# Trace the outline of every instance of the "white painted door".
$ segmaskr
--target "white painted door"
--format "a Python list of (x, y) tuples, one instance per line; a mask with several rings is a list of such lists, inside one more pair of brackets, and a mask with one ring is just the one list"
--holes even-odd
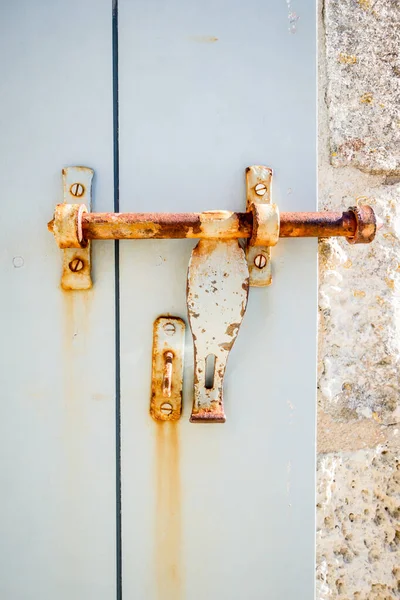
[[(158, 425), (148, 416), (153, 320), (164, 313), (186, 318), (186, 272), (193, 244), (189, 241), (145, 241), (120, 243), (121, 474), (122, 478), (122, 597), (155, 600), (265, 600), (310, 600), (314, 595), (314, 501), (316, 321), (316, 240), (281, 240), (273, 252), (274, 284), (269, 288), (251, 289), (247, 312), (229, 360), (225, 382), (226, 424), (190, 424), (189, 419), (193, 393), (193, 346), (188, 327), (185, 360), (184, 411), (179, 423)], [(316, 210), (315, 2), (198, 0), (140, 1), (119, 0), (119, 179), (120, 211), (201, 211), (211, 209), (245, 210), (244, 169), (251, 164), (266, 164), (274, 169), (273, 198), (282, 211)]]
[(56, 203), (62, 201), (61, 168), (81, 164), (95, 169), (93, 211), (201, 212), (212, 208), (245, 211), (245, 167), (257, 163), (274, 168), (273, 199), (284, 212), (316, 209), (315, 1), (163, 0), (97, 0), (14, 1), (2, 10), (0, 44), (2, 52), (0, 104), (2, 147), (0, 173), (3, 219), (1, 260), (3, 283), (1, 302), (2, 328), (1, 479), (2, 483), (0, 597), (9, 600), (221, 600), (309, 600), (314, 597), (314, 512), (316, 317), (316, 240), (280, 240), (273, 252), (273, 284), (270, 288), (251, 289), (247, 312), (229, 360), (225, 381), (226, 424), (189, 424), (193, 393), (193, 342), (186, 328), (183, 417), (176, 423), (156, 424), (150, 416), (152, 322), (162, 314), (186, 317), (186, 274), (193, 243), (188, 240), (93, 242), (93, 291), (64, 293), (60, 288), (61, 254), (45, 227)]
[(96, 211), (113, 210), (113, 172), (111, 8), (109, 0), (30, 1), (18, 0), (3, 4), (0, 18), (1, 78), (0, 103), (1, 156), (0, 175), (2, 221), (1, 252), (2, 289), (1, 297), (2, 337), (1, 392), (1, 519), (0, 597), (5, 600), (109, 600), (115, 597), (115, 358), (114, 261), (113, 244), (99, 243), (93, 249), (95, 288), (90, 292), (68, 293), (60, 289), (61, 255), (46, 227), (56, 203), (62, 201), (61, 168), (71, 165), (91, 165), (97, 170), (94, 190)]

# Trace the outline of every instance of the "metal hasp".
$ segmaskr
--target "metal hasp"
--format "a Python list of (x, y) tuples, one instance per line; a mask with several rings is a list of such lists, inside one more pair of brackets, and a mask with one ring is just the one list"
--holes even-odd
[(211, 240), (201, 240), (192, 252), (188, 271), (187, 298), (188, 314), (194, 342), (194, 395), (191, 422), (225, 422), (223, 399), (223, 381), (229, 353), (235, 341), (246, 309), (249, 287), (249, 275), (245, 255), (237, 240), (222, 242)]
[[(64, 203), (56, 206), (54, 221), (54, 234), (58, 242), (59, 247), (63, 249), (63, 261), (61, 281), (61, 286), (65, 291), (76, 290), (86, 290), (92, 288), (91, 269), (91, 242), (84, 237), (81, 222), (83, 213), (91, 210), (91, 188), (94, 171), (86, 167), (66, 167), (62, 171)], [(81, 204), (76, 204), (78, 200)]]
[(184, 353), (185, 331), (186, 327), (184, 322), (181, 318), (175, 317), (161, 316), (155, 320), (153, 328), (152, 373), (150, 413), (155, 421), (178, 421), (181, 415), (182, 409), (183, 364)]

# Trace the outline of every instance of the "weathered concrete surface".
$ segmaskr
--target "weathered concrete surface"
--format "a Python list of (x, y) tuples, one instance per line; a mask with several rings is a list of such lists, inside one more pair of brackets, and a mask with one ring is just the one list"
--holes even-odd
[(400, 4), (398, 0), (327, 0), (325, 6), (326, 46), (328, 75), (329, 79), (326, 94), (331, 118), (330, 125), (330, 147), (332, 164), (336, 166), (353, 165), (367, 172), (384, 173), (400, 173)]
[[(399, 108), (399, 75), (395, 69), (400, 51), (400, 0), (325, 0), (324, 17), (320, 30), (319, 61), (320, 68), (319, 163), (320, 208), (339, 209), (355, 204), (358, 197), (364, 196), (386, 223), (374, 243), (366, 246), (352, 246), (341, 240), (320, 241), (320, 312), (319, 369), (317, 551), (317, 600), (392, 600), (400, 597), (400, 474), (399, 470), (400, 414), (399, 404), (400, 394), (399, 364), (400, 358), (400, 181)], [(362, 96), (372, 94), (371, 102)]]
[(344, 178), (336, 171), (335, 181), (329, 182), (329, 177), (322, 178), (325, 184), (320, 196), (321, 205), (335, 207), (352, 205), (360, 194), (364, 192), (368, 199), (364, 201), (373, 206), (386, 224), (372, 245), (352, 245), (338, 240), (320, 243), (320, 266), (321, 356), (319, 366), (319, 387), (324, 410), (337, 419), (346, 421), (362, 418), (373, 419), (378, 423), (390, 424), (400, 421), (400, 411), (398, 405), (400, 388), (399, 373), (400, 351), (400, 297), (398, 291), (400, 287), (400, 206), (397, 201), (400, 196), (400, 184), (370, 187), (367, 181), (346, 169)]
[(338, 453), (321, 456), (319, 460), (320, 479), (317, 500), (317, 545), (319, 549), (317, 576), (318, 600), (329, 600), (336, 598), (351, 600), (393, 600), (400, 597), (400, 566), (399, 557), (400, 535), (400, 465), (394, 449), (389, 450), (384, 445), (371, 450), (362, 450), (352, 453)]

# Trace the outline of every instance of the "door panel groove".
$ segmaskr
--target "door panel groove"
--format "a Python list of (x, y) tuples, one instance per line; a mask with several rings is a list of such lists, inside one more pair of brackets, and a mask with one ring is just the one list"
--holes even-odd
[[(115, 431), (116, 457), (116, 478), (115, 483), (116, 491), (116, 600), (122, 600), (122, 522), (121, 499), (121, 435), (120, 388), (120, 293), (119, 242), (117, 239), (114, 243), (114, 272), (115, 280), (114, 284), (115, 302)], [(113, 95), (113, 166), (114, 188), (114, 212), (119, 212), (119, 115), (118, 92), (118, 0), (113, 0), (112, 7), (112, 63)]]

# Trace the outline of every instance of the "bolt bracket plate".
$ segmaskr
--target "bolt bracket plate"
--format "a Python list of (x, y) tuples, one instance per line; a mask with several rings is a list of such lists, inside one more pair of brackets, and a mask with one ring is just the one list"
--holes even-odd
[[(252, 211), (252, 204), (271, 204), (271, 198), (272, 169), (265, 166), (254, 165), (246, 169), (246, 183), (247, 211)], [(271, 253), (270, 247), (264, 246), (252, 246), (248, 244), (246, 250), (246, 255), (250, 278), (249, 282), (250, 286), (257, 287), (269, 286), (272, 282), (271, 259), (270, 261)], [(257, 261), (262, 268), (256, 266)]]
[[(67, 248), (63, 250), (63, 261), (61, 282), (61, 286), (65, 291), (82, 290), (86, 290), (92, 288), (91, 267), (91, 244), (89, 240), (87, 244), (84, 248)], [(92, 193), (91, 189), (94, 172), (91, 168), (75, 166), (62, 169), (64, 203), (73, 204), (85, 204), (89, 212), (91, 211), (91, 203)]]
[(150, 413), (155, 421), (176, 421), (180, 419), (182, 408), (182, 394), (183, 376), (185, 331), (186, 327), (185, 323), (181, 318), (175, 317), (161, 316), (155, 320), (153, 327), (152, 372), (151, 399), (150, 404)]

